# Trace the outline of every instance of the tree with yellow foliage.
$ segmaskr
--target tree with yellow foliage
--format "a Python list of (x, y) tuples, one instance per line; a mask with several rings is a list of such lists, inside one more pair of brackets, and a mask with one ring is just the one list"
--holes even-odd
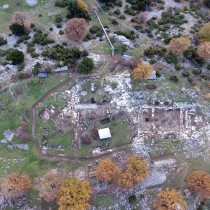
[(197, 48), (197, 53), (199, 56), (200, 57), (204, 59), (210, 59), (210, 42), (204, 42), (200, 44)]
[(144, 80), (148, 79), (151, 75), (153, 70), (152, 66), (149, 64), (148, 64), (141, 62), (142, 63), (138, 63), (136, 67), (132, 70), (131, 74), (135, 79), (140, 80)]
[(69, 178), (65, 180), (61, 186), (60, 190), (58, 194), (58, 199), (57, 201), (59, 208), (57, 209), (62, 210), (84, 210), (88, 209), (89, 205), (89, 201), (92, 193), (92, 190), (90, 186), (89, 182), (85, 181), (80, 181), (79, 179), (75, 178)]
[(87, 3), (86, 5), (83, 0), (77, 0), (77, 4), (80, 10), (85, 11), (89, 10), (88, 9)]
[(148, 174), (148, 167), (147, 163), (138, 156), (136, 155), (134, 155), (130, 157), (127, 162), (127, 169), (132, 175), (133, 179), (135, 183), (141, 182), (145, 179)]
[(170, 42), (168, 46), (168, 50), (173, 53), (177, 55), (183, 55), (183, 53), (187, 50), (188, 50), (191, 45), (191, 43), (190, 39), (189, 39), (185, 37), (181, 37), (177, 38), (173, 38)]
[(39, 196), (43, 199), (48, 202), (50, 202), (56, 199), (57, 196), (60, 189), (60, 187), (63, 181), (62, 177), (57, 174), (53, 172), (47, 172), (41, 179), (41, 181), (39, 185)]
[(210, 198), (210, 174), (207, 173), (203, 171), (193, 171), (189, 176), (187, 180), (187, 183), (189, 187), (191, 190), (196, 192), (202, 196), (204, 198)]
[(177, 210), (177, 209), (181, 210), (185, 210), (187, 209), (187, 205), (186, 202), (180, 192), (175, 191), (177, 190), (171, 189), (173, 190), (165, 189), (167, 190), (158, 193), (155, 199), (154, 204), (153, 206), (155, 210)]
[(135, 155), (134, 155), (130, 157), (127, 162), (126, 169), (120, 173), (119, 174), (118, 179), (118, 183), (120, 187), (126, 188), (130, 188), (134, 186), (136, 184), (143, 181), (146, 177), (148, 174), (148, 166), (145, 161), (140, 158), (139, 156)]
[(120, 187), (128, 189), (132, 188), (135, 184), (133, 177), (131, 172), (127, 170), (122, 171), (124, 170), (121, 171), (123, 172), (119, 174), (118, 179), (118, 183)]
[(11, 199), (16, 199), (22, 196), (28, 192), (28, 191), (31, 187), (32, 183), (30, 179), (27, 175), (23, 174), (18, 175), (17, 173), (13, 172), (6, 177), (1, 186), (1, 195), (8, 199), (13, 198)]
[(114, 176), (115, 172), (115, 164), (109, 159), (105, 159), (101, 161), (96, 168), (96, 175), (97, 177), (100, 181), (111, 182)]
[(198, 34), (200, 39), (202, 40), (200, 41), (205, 41), (209, 42), (210, 40), (210, 22), (209, 22), (205, 24), (200, 30)]

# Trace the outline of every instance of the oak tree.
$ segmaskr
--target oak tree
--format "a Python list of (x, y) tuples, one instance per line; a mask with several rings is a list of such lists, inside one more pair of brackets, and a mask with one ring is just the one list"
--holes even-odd
[(188, 50), (191, 45), (191, 43), (190, 39), (189, 39), (185, 37), (180, 37), (178, 38), (173, 38), (170, 42), (168, 48), (168, 50), (177, 55), (183, 55), (183, 53), (187, 50)]
[(144, 80), (148, 79), (151, 75), (153, 70), (152, 66), (149, 64), (148, 64), (141, 62), (142, 63), (138, 63), (136, 67), (132, 70), (131, 74), (135, 79), (140, 80)]
[(30, 179), (27, 175), (23, 174), (18, 174), (14, 172), (10, 174), (3, 180), (3, 182), (1, 186), (1, 195), (8, 199), (13, 198), (11, 199), (16, 199), (22, 196), (28, 192), (28, 191), (31, 187), (32, 183)]
[(167, 189), (164, 191), (162, 191), (158, 193), (155, 199), (154, 204), (153, 206), (155, 210), (177, 210), (177, 209), (181, 210), (185, 210), (187, 209), (187, 205), (186, 202), (180, 192), (175, 191), (177, 190), (172, 189), (172, 190)]
[(56, 199), (57, 196), (60, 189), (61, 183), (62, 185), (63, 180), (61, 176), (53, 172), (47, 172), (41, 179), (41, 181), (39, 185), (39, 196), (45, 200), (45, 201), (50, 202)]
[(60, 190), (58, 194), (58, 199), (57, 201), (59, 208), (57, 209), (62, 210), (86, 210), (89, 206), (89, 202), (92, 192), (92, 190), (89, 183), (86, 181), (80, 181), (79, 179), (75, 178), (69, 178), (65, 180), (61, 186)]
[(66, 23), (66, 27), (65, 32), (67, 36), (71, 41), (76, 42), (80, 42), (85, 38), (87, 30), (87, 24), (85, 20), (86, 19), (80, 18), (74, 18), (70, 20)]
[(210, 59), (210, 42), (204, 42), (200, 44), (197, 48), (197, 53), (200, 58), (206, 59)]
[(100, 181), (111, 182), (113, 179), (115, 171), (115, 164), (109, 159), (105, 159), (101, 161), (96, 168), (96, 175), (97, 177)]
[(187, 183), (189, 187), (191, 190), (196, 192), (202, 196), (204, 198), (210, 198), (210, 174), (207, 173), (203, 171), (193, 171), (189, 176), (187, 180)]

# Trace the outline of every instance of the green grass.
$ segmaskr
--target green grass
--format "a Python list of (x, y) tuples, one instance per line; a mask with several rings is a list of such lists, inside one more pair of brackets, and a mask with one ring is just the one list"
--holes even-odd
[[(42, 0), (44, 1), (38, 1), (37, 5), (30, 7), (32, 6), (27, 5), (25, 0), (0, 0), (0, 5), (1, 7), (4, 3), (9, 4), (9, 8), (7, 9), (0, 9), (0, 33), (7, 32), (9, 31), (9, 26), (14, 12), (19, 11), (25, 13), (34, 24), (43, 29), (46, 29), (46, 26), (50, 26), (50, 22), (52, 21), (48, 15), (49, 12), (53, 12), (53, 14), (61, 14), (63, 17), (66, 13), (66, 11), (54, 6), (54, 1)], [(40, 14), (43, 16), (39, 17), (39, 15)]]

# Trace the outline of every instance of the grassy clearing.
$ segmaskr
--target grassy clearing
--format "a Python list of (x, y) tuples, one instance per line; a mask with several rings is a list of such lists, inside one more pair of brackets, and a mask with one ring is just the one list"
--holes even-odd
[(54, 6), (54, 0), (48, 0), (38, 1), (37, 5), (33, 6), (31, 6), (27, 5), (25, 0), (0, 0), (0, 5), (1, 7), (4, 3), (9, 4), (9, 8), (7, 9), (0, 9), (0, 33), (10, 32), (9, 31), (9, 26), (14, 12), (19, 11), (25, 13), (29, 18), (37, 27), (42, 29), (46, 29), (46, 27), (50, 27), (53, 20), (48, 14), (59, 15), (63, 16), (61, 17), (65, 17), (67, 13), (66, 9), (62, 9)]

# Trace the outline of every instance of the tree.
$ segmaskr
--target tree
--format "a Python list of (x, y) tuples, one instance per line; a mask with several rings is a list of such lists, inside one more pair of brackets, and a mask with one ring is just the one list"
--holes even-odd
[(200, 30), (198, 34), (200, 39), (203, 41), (208, 41), (209, 43), (210, 39), (210, 22), (209, 22), (205, 24)]
[(50, 202), (56, 199), (57, 196), (60, 189), (60, 187), (63, 181), (62, 177), (57, 174), (53, 172), (47, 172), (41, 179), (41, 181), (39, 187), (39, 196), (45, 200), (45, 201)]
[(77, 69), (78, 72), (86, 74), (90, 73), (94, 68), (94, 64), (92, 59), (88, 58), (84, 58), (80, 64), (79, 65)]
[(183, 55), (184, 52), (191, 46), (191, 42), (190, 39), (189, 39), (185, 37), (180, 37), (178, 38), (173, 38), (170, 42), (168, 48), (168, 50), (177, 55)]
[(141, 12), (134, 18), (134, 22), (138, 24), (142, 25), (146, 24), (147, 18), (147, 12)]
[(85, 20), (86, 19), (80, 18), (74, 18), (70, 20), (66, 23), (66, 27), (65, 32), (67, 36), (71, 41), (78, 42), (82, 41), (85, 37), (87, 32), (87, 24)]
[(132, 174), (129, 170), (123, 170), (125, 171), (121, 171), (123, 172), (119, 174), (118, 179), (118, 183), (120, 187), (130, 189), (128, 188), (132, 188), (135, 184)]
[(81, 1), (77, 2), (79, 1), (73, 1), (75, 0), (71, 1), (70, 1), (68, 5), (68, 12), (69, 12), (67, 16), (69, 19), (74, 18), (83, 18), (87, 20), (91, 20), (91, 18), (87, 10), (85, 10), (86, 6), (85, 8), (85, 3), (83, 2), (84, 4), (81, 5)]
[(153, 205), (155, 210), (186, 210), (187, 206), (186, 202), (180, 192), (175, 191), (177, 190), (171, 189), (173, 190), (165, 189), (167, 190), (158, 193), (156, 197)]
[(111, 182), (113, 179), (115, 171), (115, 164), (109, 159), (105, 159), (101, 161), (96, 168), (96, 174), (98, 179), (102, 181), (109, 182)]
[(10, 199), (8, 198), (16, 199), (22, 196), (27, 193), (29, 189), (30, 189), (32, 184), (30, 179), (27, 175), (23, 174), (18, 175), (17, 173), (13, 172), (6, 177), (1, 186), (1, 193), (5, 198)]
[(142, 182), (148, 174), (148, 167), (147, 163), (138, 156), (136, 155), (134, 155), (130, 157), (127, 162), (127, 169), (132, 175), (133, 179), (135, 183)]
[(29, 34), (31, 30), (31, 23), (26, 16), (26, 15), (20, 12), (15, 12), (12, 18), (12, 24), (10, 25), (10, 29), (14, 35), (20, 36), (22, 35)]
[(197, 48), (197, 53), (200, 58), (206, 59), (210, 59), (210, 41), (208, 42), (204, 42), (200, 44)]
[(210, 175), (207, 173), (203, 171), (193, 171), (189, 176), (187, 180), (187, 183), (190, 189), (193, 191), (197, 192), (199, 194), (204, 198), (210, 198)]
[(86, 181), (80, 181), (79, 179), (73, 178), (69, 178), (65, 180), (61, 186), (58, 196), (58, 200), (59, 210), (85, 210), (89, 207), (89, 203), (90, 197), (92, 193), (92, 190), (88, 182)]
[(151, 75), (153, 70), (151, 65), (141, 62), (142, 63), (138, 63), (136, 67), (133, 70), (131, 74), (135, 79), (140, 80), (144, 80), (148, 79)]
[(139, 156), (135, 155), (134, 155), (130, 157), (127, 162), (126, 168), (125, 170), (118, 173), (118, 183), (120, 187), (126, 188), (130, 188), (134, 186), (136, 184), (143, 181), (146, 177), (148, 174), (148, 167), (145, 161), (140, 158)]
[(13, 66), (14, 65), (22, 63), (24, 60), (24, 56), (23, 52), (16, 49), (9, 49), (8, 52), (6, 59), (12, 61)]
[(88, 11), (88, 7), (87, 4), (85, 4), (83, 0), (77, 0), (77, 4), (80, 10), (84, 11)]

